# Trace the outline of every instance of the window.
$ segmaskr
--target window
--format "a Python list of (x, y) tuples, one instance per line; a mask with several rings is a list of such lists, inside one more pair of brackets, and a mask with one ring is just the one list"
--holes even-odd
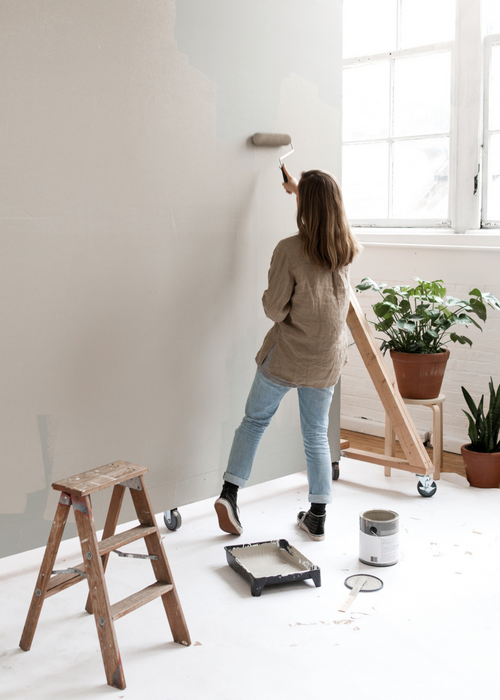
[(484, 101), (484, 148), (483, 165), (484, 169), (483, 192), (483, 227), (500, 226), (500, 5), (498, 1), (489, 0), (486, 6), (485, 72)]
[(460, 232), (481, 226), (500, 226), (500, 0), (344, 0), (343, 171), (343, 188), (347, 211), (352, 224), (361, 226), (424, 227), (448, 227)]

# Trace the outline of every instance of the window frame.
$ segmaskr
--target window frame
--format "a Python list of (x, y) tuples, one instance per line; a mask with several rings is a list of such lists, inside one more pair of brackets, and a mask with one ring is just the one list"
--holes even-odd
[(493, 46), (500, 46), (500, 33), (486, 36), (484, 40), (484, 92), (483, 129), (482, 182), (481, 213), (481, 228), (486, 229), (495, 229), (500, 228), (500, 219), (486, 219), (488, 192), (488, 175), (489, 145), (492, 134), (496, 134), (500, 135), (500, 129), (490, 130), (489, 125), (490, 76), (492, 53)]
[[(450, 164), (449, 177), (448, 214), (451, 210), (451, 189), (452, 135), (451, 130), (454, 99), (454, 41), (449, 41), (404, 49), (400, 49), (383, 53), (344, 59), (343, 64), (343, 70), (384, 61), (389, 63), (390, 84), (389, 95), (390, 104), (389, 115), (389, 136), (381, 138), (346, 141), (342, 140), (342, 146), (361, 145), (376, 143), (389, 143), (389, 192), (388, 209), (391, 203), (391, 187), (394, 162), (393, 143), (400, 141), (405, 141), (449, 137), (449, 160)], [(391, 135), (394, 106), (394, 86), (395, 64), (396, 60), (435, 54), (449, 52), (451, 64), (450, 83), (450, 131), (436, 134), (419, 134), (412, 136), (395, 136)], [(401, 219), (389, 218), (385, 219), (363, 218), (351, 218), (350, 222), (353, 226), (390, 228), (397, 227), (420, 228), (451, 228), (451, 217), (444, 219), (410, 219)]]
[[(482, 0), (455, 0), (455, 37), (452, 42), (451, 101), (449, 186), (449, 220), (436, 222), (422, 219), (414, 220), (351, 219), (351, 225), (373, 231), (381, 229), (404, 232), (440, 230), (444, 233), (488, 233), (492, 235), (500, 233), (500, 222), (481, 220), (486, 209), (487, 185), (485, 181), (487, 173), (487, 163), (483, 161), (485, 151), (487, 156), (487, 143), (485, 148), (485, 71), (489, 66), (486, 60), (488, 48), (500, 35), (486, 36), (486, 25)], [(396, 56), (420, 50), (428, 52), (440, 44), (430, 44), (425, 46), (373, 55), (373, 59), (392, 55)], [(344, 58), (344, 66), (370, 60), (372, 56)]]

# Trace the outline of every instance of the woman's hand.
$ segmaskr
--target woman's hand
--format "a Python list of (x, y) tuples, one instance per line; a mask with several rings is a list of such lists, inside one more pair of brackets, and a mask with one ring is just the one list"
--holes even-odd
[(298, 195), (298, 182), (294, 177), (290, 175), (285, 166), (283, 164), (283, 170), (287, 177), (288, 181), (282, 183), (283, 187), (288, 194), (293, 194)]

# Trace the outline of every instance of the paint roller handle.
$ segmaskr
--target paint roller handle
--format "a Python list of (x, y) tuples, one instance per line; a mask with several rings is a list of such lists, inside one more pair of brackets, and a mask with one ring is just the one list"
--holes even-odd
[(287, 171), (285, 166), (283, 164), (281, 167), (284, 181), (283, 186), (285, 190), (288, 194), (298, 194), (298, 184), (296, 179)]

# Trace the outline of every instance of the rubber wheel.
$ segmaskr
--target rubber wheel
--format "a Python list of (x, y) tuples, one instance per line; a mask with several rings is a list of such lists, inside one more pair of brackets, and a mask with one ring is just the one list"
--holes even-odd
[(437, 490), (437, 486), (435, 482), (433, 480), (431, 487), (431, 489), (429, 490), (424, 489), (420, 483), (420, 481), (417, 485), (417, 488), (418, 492), (422, 497), (426, 497), (427, 498), (431, 497), (435, 494)]
[(340, 473), (339, 463), (337, 462), (333, 462), (332, 465), (332, 479), (335, 481), (339, 479)]
[(168, 530), (174, 531), (180, 528), (182, 524), (182, 519), (180, 514), (177, 509), (172, 509), (174, 510), (164, 512), (164, 523)]

